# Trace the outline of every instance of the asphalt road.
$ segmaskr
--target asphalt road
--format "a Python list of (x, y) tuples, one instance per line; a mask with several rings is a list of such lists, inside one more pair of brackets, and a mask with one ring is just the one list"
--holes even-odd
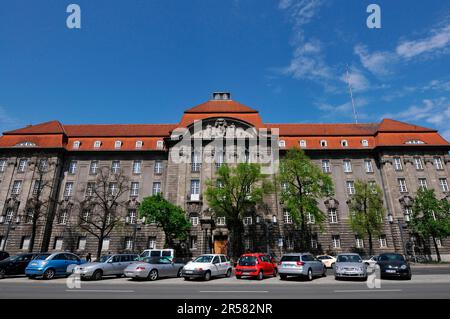
[(297, 279), (289, 279), (283, 282), (277, 278), (267, 278), (262, 281), (251, 279), (238, 280), (234, 276), (230, 278), (216, 278), (208, 282), (198, 281), (185, 281), (181, 278), (161, 279), (155, 282), (141, 281), (136, 282), (125, 278), (113, 278), (100, 281), (81, 281), (79, 288), (73, 287), (77, 282), (63, 278), (47, 281), (38, 279), (32, 280), (22, 277), (0, 279), (0, 299), (11, 298), (105, 298), (109, 299), (116, 298), (123, 299), (127, 298), (136, 299), (140, 298), (159, 299), (231, 299), (250, 298), (259, 299), (292, 298), (297, 299), (314, 298), (318, 299), (329, 298), (384, 298), (388, 299), (399, 298), (450, 298), (450, 267), (437, 267), (435, 268), (414, 268), (412, 281), (396, 280), (382, 280), (379, 288), (368, 288), (367, 282), (349, 281), (335, 281), (331, 270), (326, 278), (317, 278), (311, 282)]

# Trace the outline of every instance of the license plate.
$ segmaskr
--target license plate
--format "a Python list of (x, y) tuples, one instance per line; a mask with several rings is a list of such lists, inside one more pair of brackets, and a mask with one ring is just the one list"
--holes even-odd
[(184, 272), (189, 274), (193, 273), (193, 271), (187, 270)]
[(283, 264), (283, 267), (289, 268), (290, 267), (295, 267), (295, 265), (291, 264)]
[(396, 273), (396, 270), (386, 270), (387, 273)]

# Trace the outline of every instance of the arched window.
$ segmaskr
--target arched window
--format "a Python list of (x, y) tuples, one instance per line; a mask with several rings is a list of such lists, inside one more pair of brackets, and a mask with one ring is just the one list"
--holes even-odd
[(325, 140), (321, 140), (320, 143), (321, 147), (327, 147), (327, 141)]
[(341, 140), (341, 146), (344, 147), (348, 147), (348, 141), (346, 140)]
[(305, 148), (307, 145), (306, 140), (300, 140), (300, 142), (299, 143), (301, 148)]

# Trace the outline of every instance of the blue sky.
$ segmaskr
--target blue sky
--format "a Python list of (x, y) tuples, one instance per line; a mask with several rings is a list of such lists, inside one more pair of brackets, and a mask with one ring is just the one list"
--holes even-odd
[[(348, 65), (360, 123), (378, 121), (384, 116), (439, 129), (446, 138), (450, 139), (450, 5), (448, 1), (313, 0), (188, 0), (107, 1), (95, 0), (42, 0), (38, 1), (2, 0), (0, 4), (0, 130), (4, 131), (26, 125), (56, 119), (66, 123), (177, 123), (184, 110), (209, 99), (211, 92), (219, 90), (231, 91), (233, 99), (258, 109), (265, 122), (353, 122), (353, 117), (345, 74)], [(66, 24), (66, 6), (76, 2), (81, 8), (81, 29), (67, 29)], [(381, 6), (382, 29), (368, 29), (366, 7), (373, 2)]]

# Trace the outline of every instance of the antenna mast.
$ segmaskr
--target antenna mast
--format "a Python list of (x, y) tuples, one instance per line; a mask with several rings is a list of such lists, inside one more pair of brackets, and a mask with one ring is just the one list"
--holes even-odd
[(347, 63), (347, 66), (346, 73), (348, 88), (349, 86), (349, 90), (352, 106), (355, 123), (358, 124), (357, 114), (353, 97), (352, 89), (350, 81), (349, 68)]

